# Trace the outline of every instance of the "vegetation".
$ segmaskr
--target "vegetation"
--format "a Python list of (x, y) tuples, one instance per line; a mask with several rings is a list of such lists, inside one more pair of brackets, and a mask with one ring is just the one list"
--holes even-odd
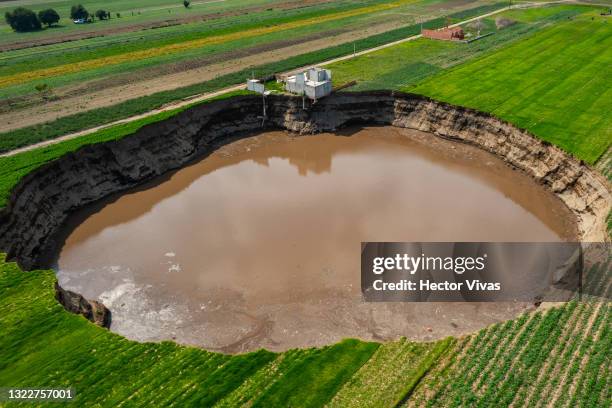
[(50, 9), (46, 9), (39, 11), (38, 16), (39, 19), (41, 23), (46, 25), (49, 27), (54, 24), (56, 24), (59, 22), (60, 18), (59, 14), (53, 9), (48, 8)]
[[(141, 343), (130, 341), (65, 311), (54, 298), (55, 275), (52, 271), (23, 272), (15, 264), (0, 260), (0, 326), (4, 328), (0, 341), (0, 383), (4, 386), (35, 387), (75, 387), (77, 406), (166, 406), (171, 403), (178, 406), (259, 407), (295, 406), (305, 407), (338, 406), (345, 407), (432, 406), (604, 406), (609, 400), (612, 313), (610, 303), (590, 297), (490, 327), (460, 339), (447, 339), (431, 343), (417, 343), (403, 340), (381, 344), (349, 340), (321, 348), (299, 349), (278, 353), (264, 351), (232, 356), (177, 345), (171, 342)], [(591, 272), (610, 271), (608, 261)], [(591, 285), (609, 285), (609, 281), (599, 279)]]
[(78, 4), (71, 7), (70, 14), (71, 19), (76, 20), (86, 20), (88, 19), (90, 15), (89, 13), (82, 4)]
[[(0, 253), (0, 382), (1, 386), (38, 387), (73, 387), (77, 389), (76, 406), (260, 406), (335, 406), (340, 407), (425, 406), (610, 406), (611, 303), (590, 296), (490, 327), (468, 336), (424, 344), (403, 340), (381, 344), (348, 340), (326, 347), (273, 353), (262, 350), (233, 357), (167, 342), (137, 344), (65, 311), (54, 299), (55, 276), (52, 271), (23, 272)], [(503, 14), (514, 22), (491, 36), (468, 45), (424, 40), (406, 43), (332, 66), (336, 82), (359, 78), (358, 89), (392, 88), (415, 91), (444, 100), (489, 111), (567, 149), (590, 163), (610, 146), (610, 119), (605, 110), (612, 96), (604, 80), (612, 58), (606, 42), (610, 35), (609, 26), (580, 14), (589, 9), (567, 6)], [(61, 119), (50, 124), (0, 135), (0, 150), (10, 149), (155, 108), (171, 101), (243, 81), (252, 72), (250, 67), (200, 84), (136, 99), (119, 105)], [(11, 190), (24, 176), (48, 162), (88, 144), (99, 143), (128, 136), (144, 126), (170, 117), (187, 108), (178, 109), (95, 132), (90, 135), (0, 159), (0, 208), (5, 207)], [(257, 77), (353, 52), (353, 41), (253, 69)], [(360, 50), (419, 33), (415, 24), (355, 42)], [(589, 272), (589, 284), (609, 295), (609, 272), (612, 265), (609, 259)], [(490, 9), (483, 7), (452, 16), (461, 19)], [(424, 27), (439, 27), (445, 21), (441, 18), (424, 23)], [(50, 85), (35, 82), (39, 93), (49, 92)], [(482, 22), (487, 28), (496, 26), (491, 18)], [(239, 91), (219, 98), (247, 94)]]
[(110, 12), (100, 9), (95, 12), (95, 16), (100, 20), (105, 20), (110, 19), (111, 15)]
[(609, 374), (611, 345), (612, 311), (608, 301), (611, 264), (609, 260), (596, 266), (588, 274), (594, 278), (587, 284), (593, 286), (586, 291), (596, 287), (603, 288), (598, 299), (584, 294), (582, 301), (574, 300), (562, 306), (533, 314), (526, 314), (515, 320), (492, 326), (459, 342), (448, 359), (431, 371), (412, 396), (407, 406), (446, 406), (450, 407), (469, 406), (481, 407), (496, 406), (532, 406), (536, 407), (555, 406), (605, 406), (609, 401), (609, 390), (604, 387), (612, 378)]
[(594, 163), (612, 144), (612, 119), (608, 113), (612, 100), (609, 84), (608, 67), (612, 66), (612, 50), (605, 40), (612, 37), (612, 25), (591, 19), (591, 15), (587, 14), (552, 26), (506, 48), (432, 77), (414, 87), (403, 88), (440, 100), (489, 112), (531, 132), (541, 138), (557, 145), (589, 163)]
[[(213, 91), (242, 82), (253, 73), (258, 77), (265, 77), (269, 75), (344, 55), (352, 54), (355, 46), (359, 49), (366, 49), (417, 34), (420, 30), (420, 25), (415, 24), (368, 37), (363, 39), (334, 46), (292, 57), (276, 62), (248, 68), (224, 75), (212, 80), (189, 86), (134, 99), (115, 105), (69, 116), (47, 123), (24, 128), (0, 134), (0, 152), (54, 138), (64, 134), (88, 128), (155, 109), (169, 102), (182, 99), (197, 94)], [(503, 6), (497, 3), (492, 5), (480, 7), (456, 13), (450, 17), (454, 20), (462, 20)], [(441, 27), (446, 23), (443, 17), (424, 22), (423, 27), (432, 28)]]
[(12, 12), (5, 12), (5, 18), (6, 22), (10, 25), (12, 29), (18, 32), (24, 32), (33, 31), (41, 29), (41, 24), (36, 15), (32, 10), (27, 9), (23, 7), (18, 7)]
[[(281, 354), (261, 351), (235, 356), (212, 353), (200, 349), (179, 346), (171, 342), (153, 343), (137, 343), (95, 326), (80, 316), (69, 314), (55, 300), (53, 287), (55, 279), (53, 271), (22, 272), (16, 265), (0, 261), (0, 323), (3, 328), (3, 335), (0, 339), (0, 383), (4, 386), (20, 386), (73, 387), (77, 390), (75, 404), (82, 406), (102, 405), (115, 406), (128, 401), (135, 406), (164, 406), (171, 402), (179, 406), (196, 406), (229, 405), (227, 401), (239, 399), (260, 407), (283, 406), (296, 401), (302, 406), (322, 406), (369, 358), (379, 348), (378, 344), (347, 340), (331, 346), (317, 349), (292, 350)], [(257, 387), (249, 387), (249, 383), (257, 380)]]
[[(358, 85), (346, 91), (374, 89), (394, 89), (423, 94), (436, 99), (489, 112), (563, 148), (588, 163), (594, 163), (612, 143), (611, 120), (606, 111), (612, 100), (607, 84), (606, 67), (612, 63), (612, 51), (604, 40), (612, 35), (612, 26), (602, 23), (601, 19), (590, 20), (596, 10), (583, 6), (564, 6), (531, 10), (504, 12), (503, 18), (512, 17), (516, 24), (503, 27), (496, 34), (468, 44), (437, 41), (425, 39), (399, 45), (330, 66), (334, 73), (334, 80), (342, 83), (357, 79)], [(482, 21), (495, 29), (493, 20)]]

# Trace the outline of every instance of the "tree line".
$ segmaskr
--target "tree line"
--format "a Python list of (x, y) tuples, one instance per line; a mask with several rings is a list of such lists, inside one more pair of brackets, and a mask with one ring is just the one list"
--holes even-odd
[[(60, 19), (60, 15), (55, 10), (51, 8), (39, 11), (37, 14), (31, 10), (23, 7), (19, 7), (14, 10), (5, 13), (5, 19), (14, 31), (20, 32), (24, 32), (40, 30), (43, 25), (50, 27), (58, 23)], [(106, 20), (111, 18), (111, 12), (104, 10), (97, 10), (94, 14), (90, 14), (83, 5), (79, 4), (71, 7), (70, 18), (75, 21), (89, 22), (93, 22), (95, 18), (102, 20)], [(116, 17), (120, 17), (119, 12)]]

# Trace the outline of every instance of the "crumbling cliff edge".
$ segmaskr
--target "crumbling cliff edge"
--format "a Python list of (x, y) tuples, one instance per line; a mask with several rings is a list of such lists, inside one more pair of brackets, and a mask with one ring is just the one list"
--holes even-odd
[[(0, 211), (0, 251), (7, 253), (9, 259), (14, 259), (26, 270), (47, 266), (42, 263), (43, 255), (56, 247), (56, 236), (71, 213), (106, 196), (134, 187), (206, 155), (219, 145), (269, 129), (284, 129), (305, 134), (334, 131), (349, 125), (387, 125), (415, 129), (479, 147), (494, 154), (528, 175), (560, 198), (575, 216), (580, 239), (584, 241), (602, 241), (607, 239), (605, 220), (612, 203), (609, 184), (601, 175), (562, 150), (538, 139), (526, 132), (488, 114), (432, 100), (421, 96), (388, 91), (336, 94), (303, 107), (302, 98), (277, 95), (266, 96), (266, 119), (262, 115), (264, 110), (261, 96), (243, 96), (196, 106), (164, 121), (145, 126), (133, 134), (119, 140), (85, 146), (41, 167), (22, 179), (12, 192), (8, 205)], [(62, 303), (70, 311), (83, 301)], [(98, 316), (106, 316), (100, 305), (96, 304)], [(87, 306), (75, 312), (88, 316)], [(60, 301), (74, 297), (57, 295)]]

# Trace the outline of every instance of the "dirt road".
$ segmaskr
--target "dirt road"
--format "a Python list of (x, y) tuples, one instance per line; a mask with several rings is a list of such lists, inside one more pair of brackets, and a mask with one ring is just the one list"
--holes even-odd
[[(373, 26), (358, 33), (352, 32), (346, 33), (334, 38), (334, 42), (330, 44), (329, 39), (311, 41), (295, 46), (209, 66), (156, 78), (152, 80), (104, 90), (94, 95), (72, 98), (20, 111), (0, 115), (0, 131), (6, 131), (30, 125), (47, 122), (67, 115), (116, 104), (126, 100), (208, 80), (230, 72), (234, 72), (238, 69), (270, 62), (337, 44), (387, 31), (394, 28), (385, 24), (378, 26)], [(12, 156), (16, 154), (95, 132), (101, 129), (147, 117), (165, 111), (171, 110), (244, 88), (243, 83), (213, 92), (202, 94), (170, 104), (158, 109), (78, 132), (10, 151), (0, 155), (0, 157)], [(402, 43), (420, 38), (421, 34), (341, 57), (296, 69), (286, 73), (292, 73), (303, 70), (315, 65), (323, 66), (373, 52)], [(577, 3), (573, 1), (560, 1), (533, 3), (522, 3), (511, 8), (534, 7), (558, 3)], [(508, 7), (462, 21), (451, 26), (457, 26), (506, 11)]]

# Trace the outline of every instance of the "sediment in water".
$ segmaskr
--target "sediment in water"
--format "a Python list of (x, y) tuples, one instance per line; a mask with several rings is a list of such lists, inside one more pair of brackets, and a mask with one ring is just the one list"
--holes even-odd
[(332, 132), (350, 125), (387, 125), (415, 129), (476, 146), (492, 153), (530, 176), (561, 199), (575, 217), (580, 239), (584, 241), (602, 241), (607, 239), (605, 220), (612, 202), (608, 182), (588, 166), (555, 147), (510, 124), (484, 113), (435, 101), (420, 96), (385, 91), (375, 92), (336, 94), (303, 108), (302, 98), (286, 96), (270, 96), (266, 98), (266, 119), (262, 119), (263, 103), (260, 96), (245, 96), (196, 106), (164, 121), (145, 126), (132, 135), (120, 140), (85, 146), (45, 165), (29, 174), (14, 188), (7, 206), (0, 211), (0, 249), (27, 270), (44, 266), (44, 255), (56, 248), (56, 237), (69, 215), (87, 205), (115, 193), (127, 190), (184, 165), (231, 141), (268, 129), (283, 129), (301, 133)]

